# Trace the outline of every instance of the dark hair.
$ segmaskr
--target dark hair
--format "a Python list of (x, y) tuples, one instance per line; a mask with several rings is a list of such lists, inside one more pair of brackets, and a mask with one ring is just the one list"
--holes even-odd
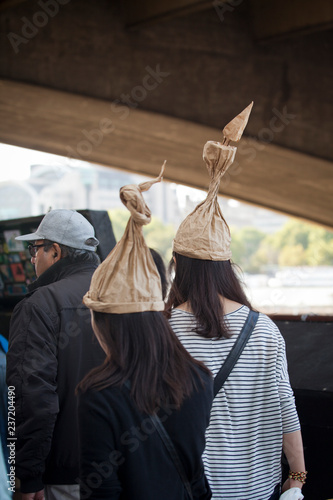
[(172, 309), (188, 301), (192, 311), (196, 318), (198, 326), (194, 331), (200, 335), (207, 338), (219, 338), (223, 337), (228, 338), (230, 334), (224, 319), (224, 309), (220, 299), (220, 296), (240, 303), (252, 308), (241, 286), (239, 279), (235, 273), (233, 268), (233, 264), (229, 261), (210, 261), (191, 258), (175, 253), (176, 265), (172, 261), (171, 265), (175, 268), (175, 274), (166, 305), (166, 316), (170, 317)]
[(168, 281), (166, 268), (162, 258), (160, 254), (155, 250), (151, 248), (149, 248), (150, 251), (158, 271), (160, 275), (161, 281), (162, 291), (163, 301), (165, 298), (167, 293), (168, 285)]
[(70, 247), (56, 242), (52, 242), (51, 240), (44, 240), (45, 245), (44, 250), (46, 253), (54, 243), (57, 243), (60, 247), (62, 258), (67, 258), (73, 262), (77, 261), (84, 262), (89, 262), (93, 264), (100, 265), (100, 259), (98, 255), (95, 251), (83, 250)]
[(131, 395), (139, 410), (152, 415), (158, 408), (170, 404), (174, 405), (179, 408), (184, 399), (191, 394), (196, 387), (196, 367), (200, 366), (204, 371), (210, 372), (201, 362), (194, 360), (181, 344), (161, 312), (146, 312), (122, 314), (112, 314), (93, 311), (93, 316), (98, 336), (108, 352), (104, 363), (90, 372), (79, 384), (78, 390), (83, 392), (90, 388), (101, 390), (109, 386), (122, 386), (128, 379), (131, 384)]

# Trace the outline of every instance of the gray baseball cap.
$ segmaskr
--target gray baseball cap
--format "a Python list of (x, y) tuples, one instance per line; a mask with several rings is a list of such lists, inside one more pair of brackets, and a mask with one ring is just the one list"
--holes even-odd
[(74, 210), (58, 209), (50, 211), (45, 215), (37, 229), (36, 232), (16, 237), (15, 240), (32, 241), (46, 239), (73, 248), (91, 251), (95, 251), (99, 242), (94, 233), (94, 228), (83, 215)]

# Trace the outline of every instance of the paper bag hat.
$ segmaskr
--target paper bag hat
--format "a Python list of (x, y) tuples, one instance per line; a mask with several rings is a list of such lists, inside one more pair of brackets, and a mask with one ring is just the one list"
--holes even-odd
[(173, 251), (187, 257), (204, 260), (221, 261), (231, 259), (230, 245), (231, 239), (229, 227), (222, 214), (217, 198), (221, 179), (234, 160), (237, 148), (229, 145), (230, 141), (239, 142), (248, 120), (253, 104), (253, 102), (230, 122), (223, 130), (224, 139), (222, 143), (209, 141), (205, 145), (203, 151), (203, 157), (211, 179), (206, 199), (197, 206), (192, 213), (188, 215), (179, 227), (173, 242)]
[(119, 314), (149, 311), (164, 311), (164, 303), (162, 297), (161, 280), (152, 256), (143, 236), (142, 227), (151, 221), (151, 213), (141, 193), (148, 190), (153, 184), (162, 180), (165, 165), (164, 161), (160, 175), (154, 180), (137, 185), (128, 185), (120, 188), (120, 198), (131, 214), (123, 236), (100, 266), (96, 270), (93, 275), (89, 291), (84, 296), (83, 301), (86, 306), (94, 311)]

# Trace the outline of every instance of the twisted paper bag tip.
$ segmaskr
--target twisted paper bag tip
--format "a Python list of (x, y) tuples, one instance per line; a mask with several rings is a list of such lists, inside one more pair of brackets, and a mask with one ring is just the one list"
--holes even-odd
[(163, 180), (163, 176), (165, 169), (165, 167), (167, 160), (165, 160), (161, 168), (161, 169), (160, 173), (158, 177), (150, 181), (147, 181), (140, 184), (138, 186), (141, 192), (143, 192), (149, 190), (151, 186), (155, 183), (159, 182)]
[(232, 120), (224, 127), (223, 132), (224, 139), (223, 143), (232, 141), (237, 142), (241, 139), (243, 133), (248, 121), (253, 105), (253, 100), (247, 107)]
[(225, 261), (230, 259), (232, 254), (230, 247), (231, 237), (228, 225), (224, 218), (217, 199), (219, 188), (220, 180), (234, 160), (237, 148), (229, 144), (230, 141), (239, 142), (247, 123), (253, 104), (253, 102), (223, 128), (223, 142), (208, 141), (204, 146), (203, 153), (203, 158), (211, 178), (206, 199), (200, 203), (184, 220), (180, 225), (173, 241), (173, 251), (187, 257), (204, 260), (219, 261)]
[(146, 204), (144, 199), (141, 193), (149, 190), (152, 185), (162, 181), (166, 163), (166, 159), (161, 168), (160, 173), (158, 177), (149, 181), (144, 182), (138, 185), (126, 185), (120, 189), (120, 198), (122, 202), (130, 212), (134, 222), (140, 225), (145, 225), (149, 223), (151, 219), (151, 212), (149, 208)]
[(243, 133), (249, 118), (253, 105), (253, 100), (248, 106), (224, 127), (223, 132), (223, 142), (208, 141), (204, 146), (203, 157), (210, 175), (211, 179), (210, 185), (208, 191), (207, 200), (211, 200), (217, 198), (219, 186), (221, 179), (233, 162), (237, 148), (233, 146), (229, 146), (230, 141), (238, 142), (240, 139)]

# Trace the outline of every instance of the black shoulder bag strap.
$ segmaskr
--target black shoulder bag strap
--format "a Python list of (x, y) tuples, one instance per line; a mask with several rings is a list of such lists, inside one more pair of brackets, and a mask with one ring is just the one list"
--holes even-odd
[(240, 333), (227, 358), (217, 374), (214, 379), (214, 397), (215, 397), (223, 385), (235, 365), (245, 346), (256, 324), (258, 319), (259, 313), (254, 311), (250, 310), (249, 314)]
[(150, 415), (150, 418), (159, 434), (161, 439), (162, 440), (172, 459), (178, 472), (181, 479), (186, 489), (190, 499), (193, 500), (193, 496), (190, 484), (187, 477), (182, 463), (172, 441), (170, 437), (158, 416), (156, 415)]

